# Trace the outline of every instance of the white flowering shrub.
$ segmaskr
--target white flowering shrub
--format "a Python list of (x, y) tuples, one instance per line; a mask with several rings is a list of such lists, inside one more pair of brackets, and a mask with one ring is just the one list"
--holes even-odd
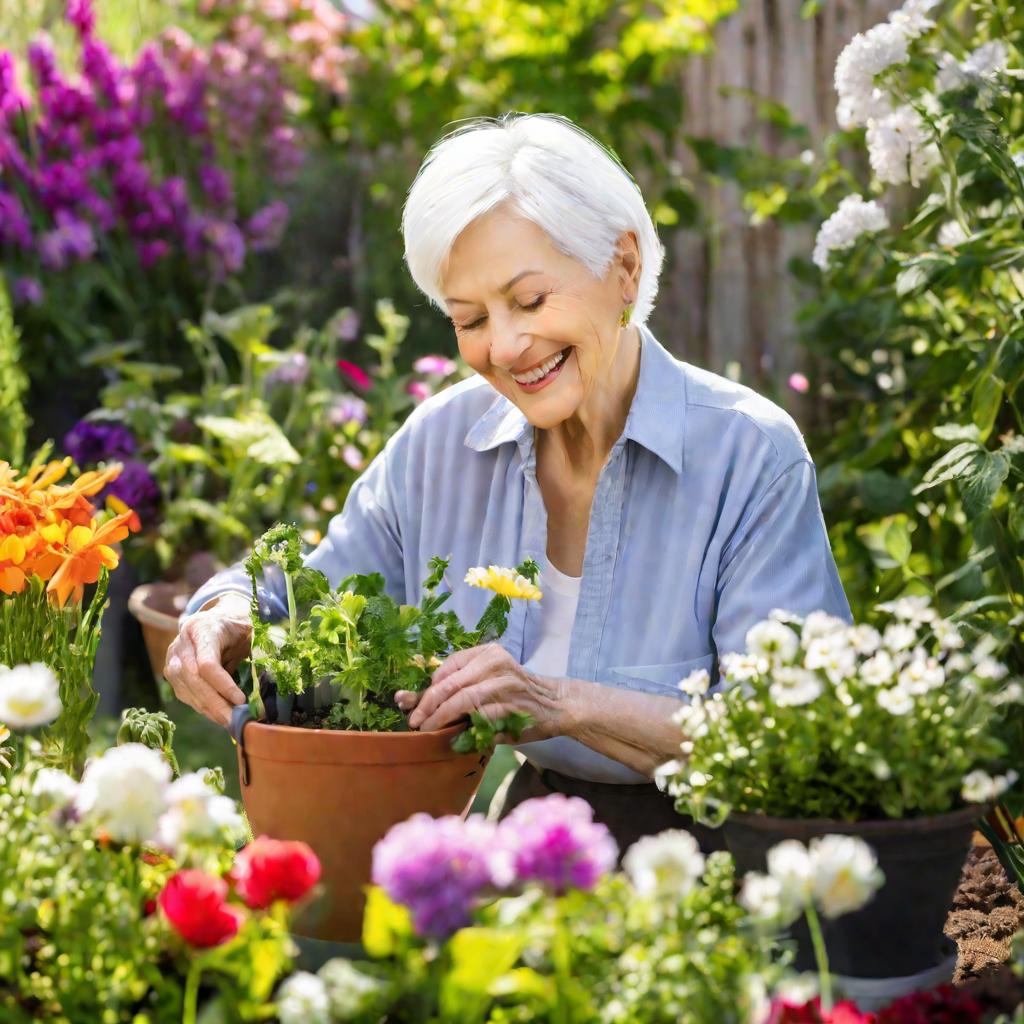
[(1024, 691), (982, 644), (968, 651), (956, 625), (938, 615), (926, 597), (907, 597), (879, 607), (879, 627), (849, 624), (819, 611), (803, 619), (779, 611), (747, 632), (747, 651), (723, 656), (720, 666), (724, 687), (710, 694), (708, 673), (701, 669), (679, 684), (690, 700), (674, 714), (683, 734), (680, 759), (663, 767), (660, 773), (679, 810), (716, 825), (732, 810), (790, 818), (826, 818), (850, 821), (938, 814), (974, 801), (982, 805), (1000, 796), (1015, 780), (1013, 773), (996, 774), (1007, 751), (997, 729), (1007, 702), (1020, 701)]

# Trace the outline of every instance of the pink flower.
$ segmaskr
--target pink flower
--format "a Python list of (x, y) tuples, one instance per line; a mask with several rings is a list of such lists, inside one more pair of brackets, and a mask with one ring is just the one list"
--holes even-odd
[(76, 30), (83, 39), (92, 35), (95, 28), (95, 14), (93, 9), (92, 0), (68, 0), (66, 7), (66, 19)]
[(454, 360), (438, 355), (428, 355), (418, 359), (413, 363), (413, 368), (416, 373), (446, 377), (454, 373), (457, 369), (457, 365)]
[(796, 372), (791, 374), (788, 380), (789, 387), (796, 392), (803, 394), (807, 392), (810, 386), (808, 378), (802, 373)]
[(362, 469), (365, 463), (364, 456), (356, 446), (351, 444), (344, 445), (342, 453), (342, 459), (349, 467), (357, 471)]
[(430, 397), (434, 393), (431, 387), (427, 382), (421, 381), (413, 381), (408, 384), (406, 390), (418, 403)]
[(372, 386), (372, 380), (368, 374), (361, 368), (352, 362), (345, 360), (338, 360), (337, 364), (337, 368), (340, 374), (348, 383), (362, 391), (368, 391)]

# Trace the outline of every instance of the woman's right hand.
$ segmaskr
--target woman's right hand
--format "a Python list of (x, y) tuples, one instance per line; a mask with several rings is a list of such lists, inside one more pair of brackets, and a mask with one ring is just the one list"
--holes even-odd
[(230, 675), (230, 671), (250, 653), (252, 630), (248, 600), (237, 593), (218, 598), (215, 604), (188, 617), (168, 650), (163, 672), (178, 699), (220, 725), (229, 726), (232, 706), (245, 703), (246, 697)]

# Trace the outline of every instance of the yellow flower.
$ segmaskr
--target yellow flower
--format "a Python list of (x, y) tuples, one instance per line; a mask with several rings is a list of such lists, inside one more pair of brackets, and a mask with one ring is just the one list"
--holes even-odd
[(490, 590), (497, 594), (511, 599), (538, 600), (542, 599), (542, 592), (536, 585), (513, 569), (492, 565), (487, 568), (479, 567), (471, 568), (464, 579), (466, 583), (479, 588)]

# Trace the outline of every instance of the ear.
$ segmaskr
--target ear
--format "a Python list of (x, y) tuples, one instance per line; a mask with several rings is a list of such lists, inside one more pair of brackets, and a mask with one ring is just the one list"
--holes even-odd
[(632, 231), (622, 232), (617, 243), (617, 254), (620, 265), (623, 288), (623, 298), (628, 301), (635, 301), (642, 267), (642, 262), (636, 233)]

